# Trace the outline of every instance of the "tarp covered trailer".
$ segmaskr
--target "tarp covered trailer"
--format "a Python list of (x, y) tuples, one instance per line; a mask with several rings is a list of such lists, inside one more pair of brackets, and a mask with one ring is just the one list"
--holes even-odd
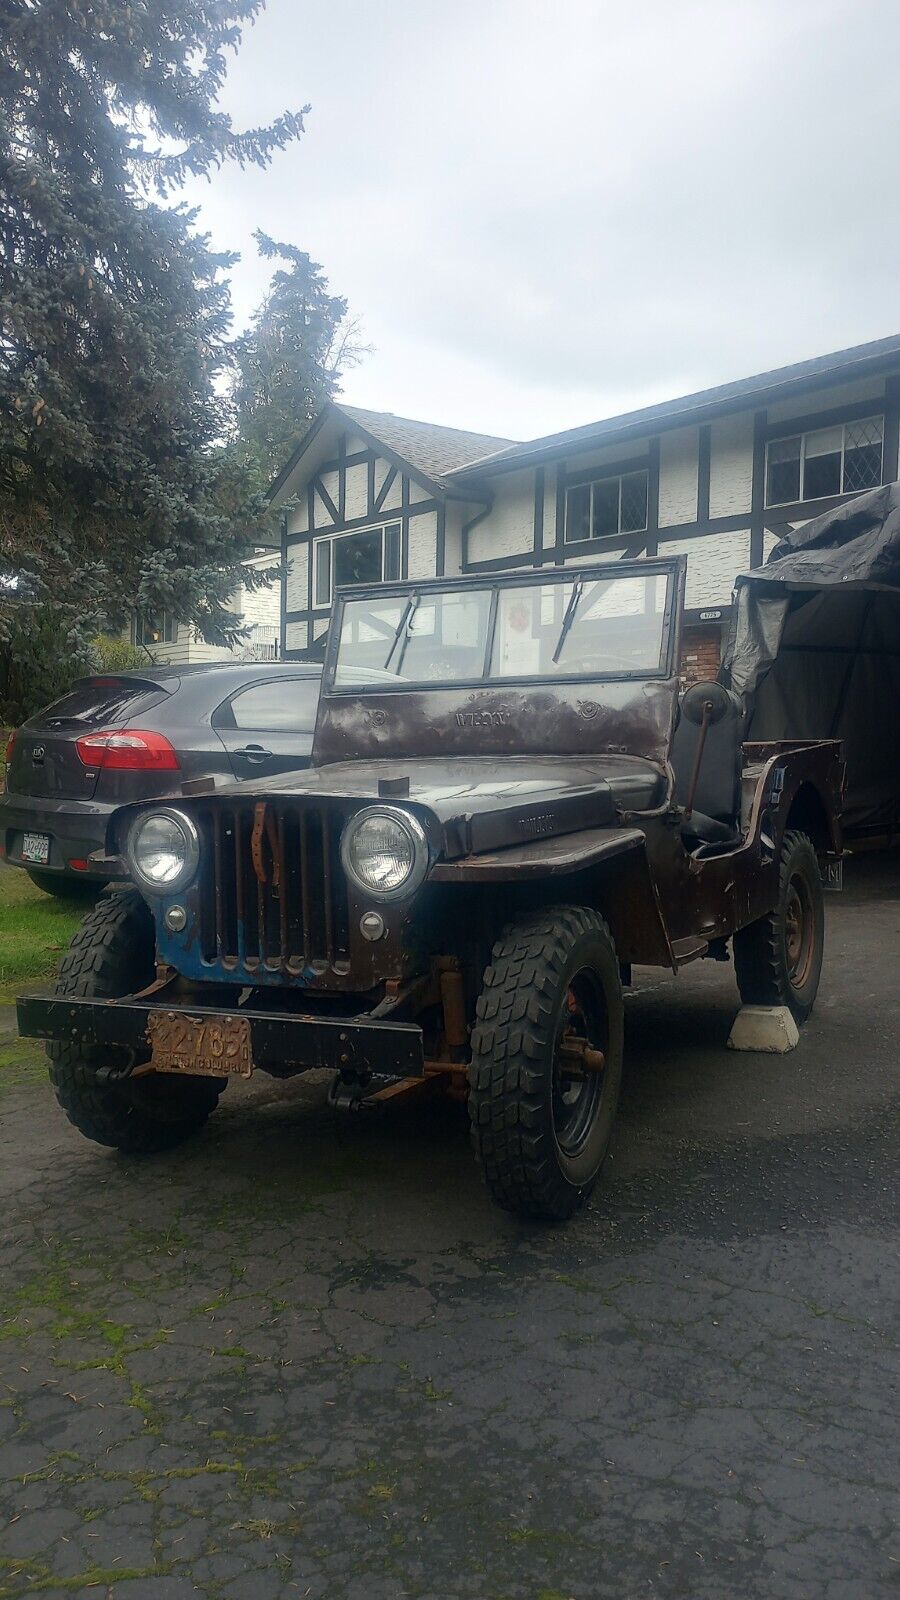
[(790, 531), (773, 550), (765, 565), (737, 578), (735, 612), (720, 675), (744, 701), (747, 717), (745, 738), (752, 741), (840, 738), (847, 767), (843, 833), (849, 845), (900, 843), (900, 485), (892, 482)]

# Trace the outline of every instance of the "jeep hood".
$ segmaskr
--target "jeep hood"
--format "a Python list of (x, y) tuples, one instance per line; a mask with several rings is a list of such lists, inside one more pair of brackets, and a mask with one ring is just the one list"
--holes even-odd
[(214, 797), (232, 802), (271, 799), (275, 804), (289, 798), (393, 804), (428, 813), (441, 831), (444, 855), (451, 858), (522, 843), (530, 839), (617, 824), (623, 813), (655, 809), (669, 798), (664, 767), (637, 756), (602, 755), (594, 759), (547, 757), (486, 757), (467, 759), (430, 758), (336, 763), (260, 783), (217, 785)]

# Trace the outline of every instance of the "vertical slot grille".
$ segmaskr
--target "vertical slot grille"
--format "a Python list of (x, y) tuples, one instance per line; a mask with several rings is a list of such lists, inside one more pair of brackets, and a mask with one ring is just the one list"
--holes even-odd
[(265, 805), (213, 806), (200, 818), (206, 847), (201, 885), (201, 936), (204, 960), (251, 976), (271, 971), (297, 976), (312, 969), (312, 977), (348, 971), (348, 904), (338, 851), (343, 817), (322, 808), (269, 802)]

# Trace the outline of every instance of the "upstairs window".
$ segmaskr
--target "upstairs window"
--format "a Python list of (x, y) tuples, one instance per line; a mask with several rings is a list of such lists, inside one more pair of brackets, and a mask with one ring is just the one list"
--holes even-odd
[(883, 417), (871, 417), (860, 421), (842, 424), (770, 442), (767, 448), (766, 486), (766, 504), (772, 506), (859, 492), (879, 486), (882, 480)]
[(347, 585), (377, 582), (400, 578), (400, 522), (348, 534), (332, 536), (316, 540), (314, 546), (313, 601), (314, 607), (330, 606), (334, 589)]
[(645, 531), (648, 519), (648, 471), (640, 471), (602, 478), (589, 483), (570, 486), (566, 492), (565, 542), (577, 542)]

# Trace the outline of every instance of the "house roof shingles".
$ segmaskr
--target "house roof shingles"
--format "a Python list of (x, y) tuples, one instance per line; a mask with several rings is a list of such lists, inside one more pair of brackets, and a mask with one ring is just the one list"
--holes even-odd
[(341, 413), (414, 467), (431, 478), (439, 480), (473, 461), (508, 449), (515, 441), (397, 416), (391, 413), (372, 411), (345, 405), (338, 401), (335, 406)]

